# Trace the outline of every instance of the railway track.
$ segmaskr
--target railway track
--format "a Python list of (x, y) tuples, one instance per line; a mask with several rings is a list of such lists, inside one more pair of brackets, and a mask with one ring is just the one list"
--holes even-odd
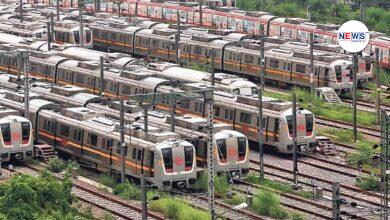
[[(142, 219), (142, 210), (140, 206), (136, 205), (118, 198), (115, 196), (108, 193), (99, 191), (95, 188), (87, 184), (84, 184), (78, 181), (73, 181), (73, 191), (76, 197), (82, 201), (109, 212), (121, 219), (129, 219), (127, 220), (136, 219)], [(35, 172), (37, 173), (43, 170), (27, 164), (22, 164), (25, 166), (24, 170), (19, 170), (16, 166), (13, 171), (21, 173)], [(148, 216), (150, 219), (163, 220), (164, 217), (148, 211)], [(63, 179), (59, 175), (55, 175), (59, 180)]]
[[(338, 120), (329, 119), (321, 116), (316, 116), (316, 124), (332, 127), (336, 128), (345, 129), (352, 129), (353, 127), (352, 123), (342, 121)], [(366, 126), (357, 125), (357, 127), (358, 131), (366, 135), (376, 138), (380, 138), (380, 129), (368, 127)]]
[[(376, 207), (380, 207), (380, 194), (374, 192), (363, 190), (357, 187), (342, 183), (341, 184), (342, 191), (341, 192), (341, 196), (345, 198), (349, 198), (355, 201), (364, 202), (364, 203), (372, 205)], [(273, 165), (268, 164), (264, 164), (266, 169), (265, 174), (280, 179), (282, 179), (288, 182), (292, 183), (293, 179), (293, 171), (288, 169)], [(313, 187), (313, 186), (310, 180), (314, 180), (318, 182), (318, 183), (322, 183), (323, 190), (329, 193), (332, 193), (332, 185), (333, 181), (303, 173), (299, 173), (299, 183), (308, 187)], [(251, 165), (250, 170), (254, 172), (259, 173), (260, 171), (258, 167), (260, 162), (251, 160)], [(306, 181), (301, 180), (305, 179)]]
[[(377, 104), (369, 103), (366, 101), (357, 101), (357, 106), (359, 109), (371, 112), (376, 112), (376, 105)], [(388, 112), (390, 112), (390, 105), (384, 104), (382, 102), (380, 107)], [(352, 105), (352, 100), (350, 99), (345, 99), (345, 98), (341, 100), (345, 103), (347, 103)]]

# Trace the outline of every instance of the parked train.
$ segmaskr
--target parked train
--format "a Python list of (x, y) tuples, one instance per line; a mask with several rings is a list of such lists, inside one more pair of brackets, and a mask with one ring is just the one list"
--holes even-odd
[[(100, 91), (100, 77), (99, 64), (95, 61), (77, 61), (65, 56), (57, 55), (50, 55), (49, 53), (31, 52), (30, 56), (31, 75), (43, 78), (45, 81), (52, 82), (56, 84), (70, 84), (86, 88), (88, 92), (96, 94)], [(172, 81), (157, 76), (162, 74), (155, 70), (135, 65), (130, 62), (126, 62), (127, 58), (121, 57), (111, 62), (115, 64), (123, 64), (119, 69), (106, 67), (104, 71), (104, 78), (105, 84), (103, 89), (105, 96), (115, 98), (128, 98), (128, 95), (156, 92), (169, 92), (172, 88), (169, 82)], [(233, 129), (243, 133), (247, 136), (249, 140), (258, 141), (258, 123), (257, 108), (254, 102), (258, 98), (255, 94), (251, 96), (245, 96), (220, 92), (216, 92), (215, 105), (215, 119), (231, 125)], [(264, 130), (263, 136), (266, 144), (283, 152), (291, 153), (292, 149), (292, 144), (291, 103), (273, 99), (266, 99), (263, 106), (269, 106), (264, 112), (264, 116), (263, 120)], [(314, 118), (313, 114), (307, 110), (299, 110), (298, 124), (301, 129), (299, 135), (298, 145), (306, 149), (313, 149), (315, 145)], [(204, 117), (207, 109), (202, 100), (190, 100), (187, 102), (182, 102), (177, 108), (177, 112), (184, 114), (194, 114)], [(17, 74), (17, 69), (15, 61), (0, 58), (0, 69), (8, 73)], [(180, 91), (207, 88), (207, 85), (202, 85), (202, 83), (196, 83), (192, 84), (183, 84), (180, 89), (175, 88), (175, 91)], [(158, 104), (159, 109), (169, 109), (169, 99)], [(180, 71), (191, 71), (182, 68)], [(231, 105), (233, 100), (236, 105)], [(169, 71), (175, 70), (172, 67)], [(129, 68), (125, 68), (129, 64)]]
[[(216, 172), (230, 172), (241, 176), (249, 172), (249, 156), (248, 152), (249, 148), (247, 138), (242, 133), (235, 131), (230, 131), (231, 127), (226, 124), (216, 123), (215, 126), (214, 144), (221, 143), (228, 143), (218, 146), (220, 150), (216, 151), (216, 155), (220, 159), (216, 159), (214, 165)], [(112, 118), (119, 120), (119, 116), (118, 103), (114, 101), (107, 104), (99, 103), (99, 96), (87, 93), (83, 88), (68, 85), (66, 86), (52, 86), (48, 84), (40, 82), (35, 87), (31, 88), (31, 92), (40, 95), (37, 97), (63, 105), (77, 107), (87, 107)], [(207, 146), (204, 132), (199, 131), (200, 127), (206, 123), (206, 119), (202, 119), (194, 116), (184, 115), (185, 116), (175, 117), (176, 133), (180, 134), (180, 137), (185, 139), (194, 144), (196, 152), (197, 165), (202, 168), (206, 167), (207, 151)], [(149, 111), (148, 116), (148, 130), (151, 134), (148, 136), (155, 135), (156, 131), (152, 127), (162, 130), (170, 130), (169, 120), (170, 115), (162, 112)], [(10, 89), (16, 89), (17, 85), (14, 82), (16, 81), (14, 76), (6, 74), (0, 74), (0, 86), (8, 87)], [(139, 127), (145, 128), (142, 124), (143, 114), (139, 115), (135, 113), (125, 113), (125, 123), (135, 122), (140, 123)], [(139, 107), (128, 106), (126, 103), (125, 108), (131, 112), (140, 111)], [(225, 152), (232, 152), (234, 153), (228, 154)], [(221, 151), (223, 155), (219, 156)]]
[(19, 112), (4, 106), (0, 106), (0, 149), (1, 161), (6, 162), (16, 160), (25, 160), (33, 156), (33, 140), (32, 129), (31, 124), (29, 120), (23, 117), (19, 116)]
[[(263, 34), (270, 36), (280, 36), (287, 37), (293, 40), (305, 42), (309, 42), (310, 38), (310, 33), (314, 33), (315, 41), (321, 43), (337, 43), (337, 30), (340, 25), (330, 24), (321, 24), (310, 22), (306, 19), (296, 18), (285, 18), (272, 15), (267, 12), (255, 11), (244, 11), (231, 8), (214, 9), (203, 7), (202, 14), (202, 26), (209, 28), (219, 28), (236, 30), (242, 33), (251, 34), (259, 34), (260, 24), (263, 25)], [(175, 23), (177, 20), (177, 9), (179, 8), (180, 21), (183, 23), (200, 26), (200, 15), (199, 6), (188, 6), (182, 5), (178, 6), (176, 2), (171, 1), (162, 3), (134, 0), (128, 0), (121, 5), (123, 15), (141, 17), (152, 19), (159, 22)], [(381, 33), (376, 33), (372, 32), (369, 45), (366, 49), (366, 53), (375, 53), (377, 47), (379, 51), (380, 64), (383, 68), (390, 69), (390, 38)], [(117, 5), (112, 2), (108, 2), (104, 7), (103, 11), (112, 12), (116, 9)], [(94, 6), (90, 4), (85, 6), (85, 10), (92, 11)], [(65, 3), (63, 7), (69, 7), (69, 3)]]

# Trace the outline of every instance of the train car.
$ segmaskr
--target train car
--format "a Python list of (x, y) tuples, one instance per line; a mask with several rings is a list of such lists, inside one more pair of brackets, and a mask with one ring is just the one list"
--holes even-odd
[[(54, 41), (59, 44), (67, 43), (73, 45), (80, 46), (81, 40), (79, 23), (77, 22), (72, 21), (68, 20), (65, 20), (60, 23), (56, 23), (54, 27)], [(93, 47), (92, 46), (93, 36), (91, 28), (85, 27), (83, 29), (83, 41), (84, 47), (89, 48)]]
[(17, 160), (25, 160), (31, 158), (33, 155), (33, 138), (32, 127), (31, 122), (27, 119), (23, 117), (19, 116), (19, 112), (9, 108), (0, 105), (0, 130), (1, 134), (0, 147), (1, 161), (5, 162)]
[[(37, 140), (51, 145), (57, 149), (99, 170), (120, 173), (121, 168), (120, 163), (121, 150), (120, 145), (119, 125), (117, 121), (104, 116), (93, 110), (83, 107), (76, 107), (72, 108), (65, 108), (60, 112), (53, 110), (41, 110), (34, 116), (33, 125), (38, 132)], [(157, 143), (154, 143), (137, 137), (125, 135), (125, 144), (127, 151), (125, 158), (125, 169), (126, 175), (139, 179), (141, 175), (145, 175), (154, 185), (161, 187), (188, 188), (197, 181), (197, 173), (195, 153), (195, 149), (192, 144), (184, 140), (168, 138)], [(12, 108), (18, 109), (22, 109), (23, 103), (19, 103), (13, 100), (6, 100), (4, 97), (0, 102)], [(47, 104), (47, 100), (34, 99), (31, 108), (33, 110)]]

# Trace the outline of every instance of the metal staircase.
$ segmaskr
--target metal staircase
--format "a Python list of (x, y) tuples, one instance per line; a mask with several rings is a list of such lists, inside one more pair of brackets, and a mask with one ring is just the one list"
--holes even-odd
[(333, 103), (342, 103), (342, 102), (333, 88), (325, 87), (321, 87), (323, 88), (317, 88), (316, 91), (316, 96), (320, 98), (323, 98), (326, 102)]
[(47, 163), (52, 159), (57, 157), (57, 155), (55, 151), (54, 152), (54, 147), (53, 147), (49, 145), (44, 144), (42, 145), (34, 145), (34, 157), (37, 158), (43, 158), (44, 162)]
[(333, 156), (337, 154), (337, 151), (334, 142), (327, 137), (323, 136), (317, 136), (316, 139), (317, 146), (318, 146), (322, 154), (327, 155), (333, 155)]

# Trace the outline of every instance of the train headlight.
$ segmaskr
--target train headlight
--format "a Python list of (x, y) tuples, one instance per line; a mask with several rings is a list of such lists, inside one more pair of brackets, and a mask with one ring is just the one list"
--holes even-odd
[(19, 153), (15, 155), (15, 158), (18, 160), (22, 160), (23, 159), (23, 155), (20, 153)]

